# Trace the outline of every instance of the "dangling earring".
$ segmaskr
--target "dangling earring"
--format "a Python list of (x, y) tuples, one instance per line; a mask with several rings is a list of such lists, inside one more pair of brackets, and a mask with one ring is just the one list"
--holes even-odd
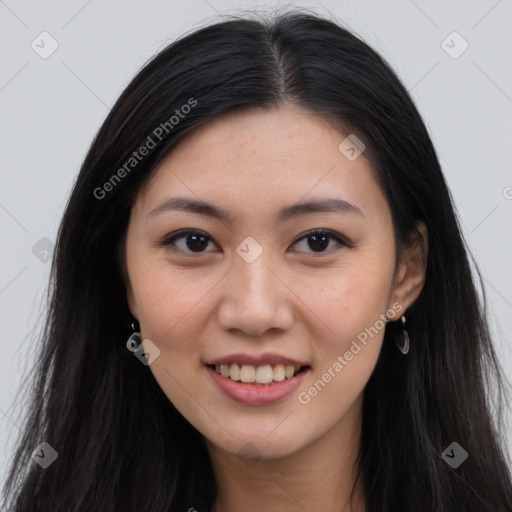
[(130, 325), (132, 325), (133, 332), (128, 339), (126, 345), (129, 351), (133, 352), (140, 346), (141, 342), (141, 340), (140, 329), (136, 330), (135, 322), (134, 322)]
[(402, 316), (401, 319), (402, 324), (402, 328), (400, 332), (396, 334), (395, 338), (395, 342), (398, 348), (404, 355), (408, 353), (410, 344), (409, 341), (409, 337), (407, 332), (404, 327), (406, 321), (405, 316)]

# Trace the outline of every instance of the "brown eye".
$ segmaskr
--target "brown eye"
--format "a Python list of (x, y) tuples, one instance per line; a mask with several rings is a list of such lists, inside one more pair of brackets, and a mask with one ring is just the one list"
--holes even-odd
[[(167, 237), (159, 244), (163, 246), (172, 246), (186, 254), (198, 254), (210, 252), (206, 250), (210, 242), (213, 242), (212, 238), (205, 233), (195, 230), (182, 230)], [(295, 246), (305, 240), (308, 245), (304, 252), (317, 253), (321, 254), (329, 252), (341, 246), (350, 247), (349, 243), (336, 233), (325, 229), (311, 231), (303, 236), (292, 245)], [(335, 242), (334, 247), (329, 248), (333, 241)]]
[[(203, 253), (208, 246), (208, 243), (213, 240), (203, 232), (189, 230), (187, 231), (181, 231), (168, 237), (161, 242), (161, 245), (166, 246), (173, 246), (186, 253)], [(176, 243), (180, 240), (181, 246)], [(182, 238), (184, 242), (181, 242)]]
[(303, 240), (307, 240), (307, 247), (312, 250), (306, 252), (314, 252), (319, 253), (330, 252), (326, 250), (329, 246), (330, 243), (333, 239), (337, 244), (339, 246), (349, 246), (340, 236), (333, 232), (329, 230), (322, 229), (309, 232), (293, 244), (296, 245)]

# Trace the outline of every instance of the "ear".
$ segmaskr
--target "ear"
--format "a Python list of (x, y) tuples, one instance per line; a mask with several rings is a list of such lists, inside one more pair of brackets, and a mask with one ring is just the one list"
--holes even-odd
[(425, 224), (421, 221), (417, 221), (416, 228), (408, 239), (407, 244), (399, 263), (390, 297), (390, 304), (399, 303), (405, 311), (414, 303), (419, 296), (423, 288), (425, 282), (428, 250), (428, 232)]
[(126, 232), (123, 237), (119, 246), (118, 253), (118, 262), (121, 268), (122, 279), (124, 284), (124, 288), (125, 288), (128, 307), (133, 317), (138, 321), (138, 313), (136, 305), (136, 302), (131, 283), (129, 276), (126, 259)]
[(138, 321), (138, 312), (137, 310), (135, 298), (133, 292), (129, 279), (125, 281), (126, 296), (127, 298), (128, 307), (133, 317)]

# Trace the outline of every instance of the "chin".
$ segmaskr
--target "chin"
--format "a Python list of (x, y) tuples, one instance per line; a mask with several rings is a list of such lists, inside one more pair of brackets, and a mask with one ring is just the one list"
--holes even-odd
[(227, 445), (214, 443), (218, 447), (227, 452), (242, 459), (247, 459), (252, 463), (258, 460), (269, 460), (282, 458), (292, 455), (297, 452), (301, 447), (297, 445), (296, 438), (294, 443), (290, 443), (290, 438), (285, 439), (281, 442), (267, 438), (261, 438), (256, 434), (237, 438), (236, 442), (232, 437)]

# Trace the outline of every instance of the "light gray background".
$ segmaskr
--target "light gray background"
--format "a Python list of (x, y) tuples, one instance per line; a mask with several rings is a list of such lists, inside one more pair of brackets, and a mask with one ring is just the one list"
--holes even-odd
[[(1, 151), (0, 224), (1, 228), (0, 275), (1, 348), (0, 369), (0, 486), (18, 434), (20, 409), (14, 402), (23, 377), (29, 375), (35, 354), (32, 330), (37, 334), (50, 265), (38, 259), (31, 249), (44, 236), (54, 242), (65, 203), (85, 153), (112, 104), (142, 64), (153, 54), (180, 35), (224, 15), (244, 9), (264, 9), (286, 4), (219, 0), (109, 2), (104, 0), (56, 2), (0, 0), (0, 43), (2, 64), (0, 69)], [(507, 374), (512, 376), (512, 229), (512, 68), (512, 0), (435, 1), (419, 0), (386, 1), (350, 0), (325, 2), (290, 2), (285, 5), (312, 8), (320, 14), (332, 14), (372, 45), (392, 64), (410, 91), (432, 135), (459, 214), (463, 231), (484, 277), (496, 346)], [(455, 30), (469, 43), (468, 49), (454, 60), (442, 48), (443, 41)], [(58, 42), (58, 49), (45, 60), (31, 48), (31, 43), (42, 45), (38, 36), (45, 30)], [(462, 48), (460, 39), (449, 37), (446, 43), (454, 53)], [(512, 432), (508, 444), (512, 452)]]

